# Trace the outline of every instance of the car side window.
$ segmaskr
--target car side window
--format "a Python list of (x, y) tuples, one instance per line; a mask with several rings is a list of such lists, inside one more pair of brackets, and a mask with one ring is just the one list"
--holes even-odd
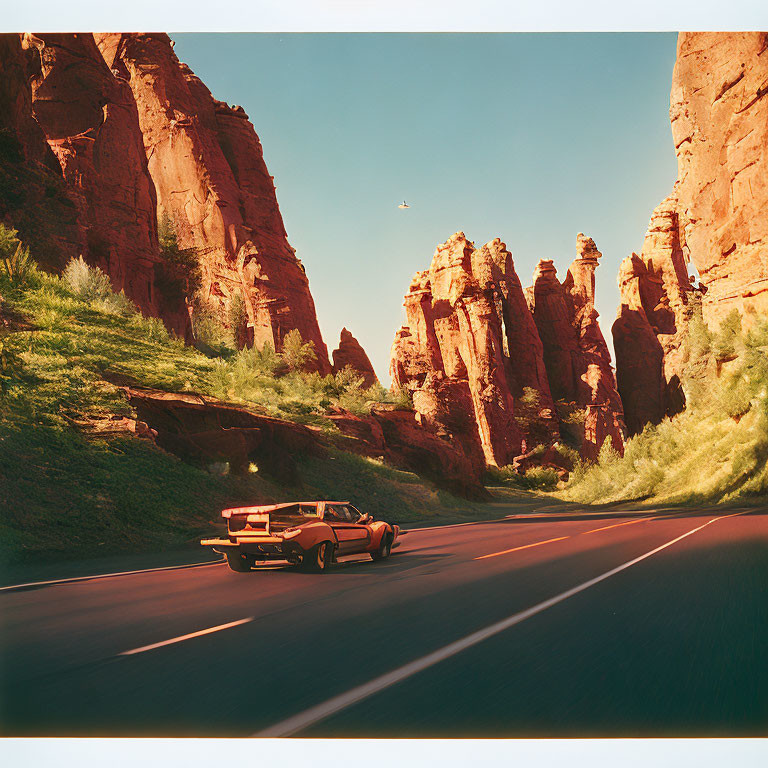
[(332, 508), (337, 520), (341, 522), (355, 522), (355, 516), (352, 514), (350, 509), (345, 505), (343, 506), (337, 506)]
[(355, 507), (349, 506), (347, 508), (349, 516), (350, 521), (354, 523), (358, 523), (362, 515)]
[(346, 507), (334, 506), (332, 507), (327, 507), (326, 510), (325, 517), (330, 520), (336, 522), (347, 522), (348, 518), (346, 514)]

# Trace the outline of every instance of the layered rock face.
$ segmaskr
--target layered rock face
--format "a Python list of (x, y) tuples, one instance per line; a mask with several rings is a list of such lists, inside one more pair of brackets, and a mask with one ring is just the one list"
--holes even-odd
[(616, 358), (618, 388), (624, 405), (625, 417), (629, 434), (640, 433), (646, 423), (658, 423), (666, 416), (672, 416), (683, 409), (685, 400), (681, 384), (684, 362), (682, 348), (688, 326), (696, 305), (701, 301), (701, 290), (695, 287), (688, 273), (680, 238), (680, 229), (677, 198), (673, 193), (653, 212), (640, 256), (634, 253), (622, 261), (618, 278), (621, 300), (617, 318), (612, 328)]
[(586, 409), (581, 454), (588, 459), (595, 459), (606, 437), (610, 437), (614, 448), (622, 453), (625, 430), (622, 403), (618, 393), (611, 363), (611, 357), (598, 323), (598, 314), (595, 308), (595, 273), (601, 253), (597, 249), (593, 240), (580, 233), (577, 237), (577, 257), (571, 264), (563, 284), (558, 279), (552, 260), (540, 260), (534, 274), (534, 284), (527, 292), (531, 311), (543, 345), (543, 357), (553, 397)]
[(542, 344), (527, 307), (522, 288), (505, 245), (497, 239), (478, 249), (460, 231), (436, 249), (430, 269), (415, 274), (405, 299), (407, 324), (397, 332), (390, 357), (393, 386), (411, 392), (418, 421), (462, 441), (468, 456), (481, 455), (488, 466), (505, 466), (524, 450), (525, 437), (514, 418), (515, 402), (528, 387), (536, 392), (543, 417), (554, 423), (551, 398), (542, 353)]
[(321, 336), (306, 275), (287, 239), (272, 180), (264, 163), (260, 141), (243, 109), (216, 101), (202, 82), (174, 55), (172, 42), (165, 34), (97, 34), (97, 45), (118, 80), (130, 86), (135, 101), (150, 173), (156, 189), (159, 209), (171, 217), (181, 247), (195, 249), (200, 258), (203, 281), (201, 300), (216, 311), (223, 325), (231, 322), (233, 305), (243, 298), (245, 343), (260, 346), (268, 342), (279, 350), (286, 332), (297, 328), (305, 341), (313, 342), (317, 356), (316, 367), (323, 374), (331, 372), (327, 350)]
[(348, 366), (363, 378), (363, 386), (368, 388), (379, 382), (368, 356), (355, 337), (344, 327), (340, 335), (339, 347), (332, 352), (333, 366), (333, 372), (338, 373)]
[[(31, 102), (32, 112), (60, 165), (69, 197), (74, 203), (77, 215), (76, 239), (69, 248), (106, 272), (117, 290), (122, 290), (147, 314), (157, 316), (161, 313), (161, 298), (155, 290), (155, 270), (159, 262), (155, 190), (148, 171), (135, 103), (129, 86), (110, 72), (90, 34), (62, 34), (23, 35), (23, 47), (37, 53), (35, 72), (31, 80)], [(165, 318), (178, 317), (178, 307), (162, 308)]]
[(703, 285), (708, 289), (703, 299), (703, 317), (710, 327), (716, 327), (733, 308), (740, 310), (748, 325), (755, 312), (768, 311), (768, 32), (743, 32), (735, 33), (680, 33), (671, 94), (670, 118), (678, 162), (678, 179), (675, 193), (681, 245), (686, 257), (696, 265)]
[(31, 248), (40, 264), (50, 269), (60, 269), (70, 257), (78, 255), (79, 233), (76, 208), (62, 177), (59, 163), (48, 145), (44, 133), (32, 114), (32, 98), (29, 79), (39, 67), (39, 58), (35, 52), (22, 49), (22, 36), (18, 34), (0, 34), (0, 220), (18, 230), (21, 240)]

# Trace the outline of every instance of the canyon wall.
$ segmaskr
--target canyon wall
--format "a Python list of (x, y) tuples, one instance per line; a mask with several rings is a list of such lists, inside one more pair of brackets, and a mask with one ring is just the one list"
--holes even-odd
[(177, 330), (183, 335), (185, 320), (179, 306), (165, 306), (155, 288), (155, 271), (160, 262), (157, 229), (155, 189), (148, 170), (135, 102), (128, 84), (112, 75), (90, 34), (26, 33), (21, 45), (37, 54), (36, 68), (30, 81), (32, 114), (44, 133), (49, 146), (59, 163), (69, 197), (73, 201), (77, 215), (76, 239), (69, 248), (108, 273), (116, 290), (122, 290), (147, 314), (181, 320)]
[[(622, 262), (619, 274), (621, 302), (613, 330), (618, 382), (630, 435), (639, 432), (646, 423), (656, 423), (681, 411), (686, 402), (681, 381), (685, 363), (684, 343), (691, 319), (698, 311), (713, 332), (731, 310), (738, 309), (747, 328), (757, 314), (768, 310), (768, 98), (768, 33), (748, 33), (679, 33), (670, 102), (670, 118), (678, 165), (678, 179), (670, 195), (653, 212), (640, 256), (634, 253)], [(699, 286), (688, 272), (691, 262), (699, 272)]]
[(305, 341), (313, 342), (318, 359), (313, 366), (323, 374), (331, 372), (327, 349), (322, 339), (305, 271), (288, 242), (276, 198), (273, 180), (267, 171), (259, 138), (243, 109), (215, 100), (204, 84), (174, 55), (172, 42), (166, 34), (96, 34), (96, 41), (115, 78), (132, 90), (151, 176), (157, 193), (158, 209), (169, 216), (181, 247), (194, 249), (201, 259), (202, 287), (199, 298), (205, 307), (214, 311), (223, 325), (237, 323), (238, 307), (242, 306), (241, 336), (247, 345), (271, 343), (278, 351), (287, 332), (297, 328)]
[(68, 259), (79, 254), (82, 235), (76, 204), (62, 176), (61, 167), (32, 111), (32, 93), (29, 79), (41, 70), (40, 58), (36, 51), (22, 49), (22, 36), (18, 34), (0, 34), (0, 221), (18, 230), (21, 240), (30, 247), (41, 265), (52, 270), (60, 270)]
[(714, 329), (733, 308), (740, 310), (748, 325), (754, 313), (768, 311), (768, 97), (768, 33), (764, 32), (714, 33), (680, 33), (670, 101), (670, 118), (678, 162), (676, 192), (680, 237), (685, 256), (696, 265), (702, 283), (706, 288), (702, 308), (705, 321)]

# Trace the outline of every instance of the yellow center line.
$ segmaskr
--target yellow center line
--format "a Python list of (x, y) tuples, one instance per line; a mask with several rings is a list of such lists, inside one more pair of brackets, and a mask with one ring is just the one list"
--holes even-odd
[(645, 518), (636, 519), (620, 523), (602, 527), (597, 529), (593, 529), (582, 533), (579, 535), (584, 535), (595, 532), (606, 530), (613, 528), (636, 523), (656, 519), (658, 519), (654, 517), (643, 517)]
[(564, 536), (520, 546), (502, 551), (473, 558), (473, 560), (480, 560), (505, 554), (545, 544), (570, 538), (570, 536)]

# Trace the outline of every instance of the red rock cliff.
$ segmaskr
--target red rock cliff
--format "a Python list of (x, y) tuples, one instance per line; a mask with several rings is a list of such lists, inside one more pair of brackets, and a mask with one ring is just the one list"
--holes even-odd
[(202, 82), (174, 55), (172, 42), (165, 34), (100, 34), (96, 36), (102, 54), (114, 72), (129, 85), (136, 102), (150, 172), (157, 191), (159, 209), (171, 217), (181, 246), (197, 249), (204, 279), (200, 298), (226, 325), (232, 316), (231, 308), (237, 296), (243, 298), (245, 342), (261, 346), (268, 341), (279, 350), (286, 332), (297, 328), (305, 341), (313, 341), (317, 355), (316, 369), (325, 374), (331, 370), (304, 269), (288, 242), (276, 198), (273, 181), (266, 168), (259, 139), (243, 110), (215, 100)]
[(742, 32), (738, 33), (679, 33), (671, 96), (670, 118), (678, 162), (675, 209), (679, 217), (680, 242), (685, 256), (695, 264), (707, 292), (703, 298), (703, 315), (709, 326), (716, 326), (733, 307), (740, 311), (748, 324), (755, 311), (768, 311), (768, 32)]
[(78, 255), (78, 231), (76, 210), (62, 177), (59, 163), (48, 145), (44, 133), (32, 114), (32, 95), (28, 79), (40, 65), (36, 52), (22, 50), (20, 34), (0, 34), (0, 220), (18, 230), (21, 240), (30, 247), (39, 263), (50, 269), (59, 270), (70, 257)]
[[(681, 383), (684, 363), (682, 347), (691, 317), (700, 304), (704, 319), (713, 331), (732, 309), (740, 311), (747, 327), (756, 313), (768, 311), (768, 63), (768, 33), (680, 33), (670, 99), (670, 117), (678, 164), (678, 179), (671, 194), (654, 210), (640, 256), (633, 254), (622, 263), (619, 275), (621, 303), (613, 329), (619, 388), (623, 399), (629, 433), (638, 433), (646, 423), (655, 423), (682, 410), (685, 401)], [(687, 269), (691, 261), (699, 271), (701, 287), (695, 287)]]
[(91, 34), (42, 34), (24, 34), (23, 46), (38, 55), (31, 83), (32, 111), (60, 165), (69, 197), (74, 203), (77, 215), (76, 240), (70, 248), (107, 272), (116, 290), (123, 290), (146, 314), (176, 319), (176, 331), (184, 335), (185, 313), (177, 307), (161, 307), (161, 298), (155, 289), (155, 271), (159, 261), (155, 190), (148, 171), (135, 103), (127, 83), (113, 74), (106, 65)]

